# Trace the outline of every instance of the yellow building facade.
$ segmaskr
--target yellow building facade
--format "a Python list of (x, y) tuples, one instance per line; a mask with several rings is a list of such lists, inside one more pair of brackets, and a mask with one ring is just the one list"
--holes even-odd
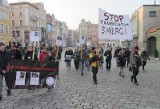
[(0, 41), (6, 42), (4, 43), (7, 45), (9, 45), (9, 42), (13, 40), (11, 32), (11, 8), (10, 10), (9, 5), (7, 1), (5, 0), (1, 0), (0, 3)]

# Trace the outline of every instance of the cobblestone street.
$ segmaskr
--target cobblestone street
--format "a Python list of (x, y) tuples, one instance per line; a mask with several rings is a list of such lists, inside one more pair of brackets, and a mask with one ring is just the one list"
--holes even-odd
[(126, 77), (119, 77), (118, 74), (119, 70), (115, 64), (115, 59), (112, 60), (112, 66), (111, 71), (106, 71), (105, 67), (99, 70), (98, 77), (98, 85), (94, 85), (92, 78), (92, 72), (85, 69), (84, 77), (80, 75), (80, 71), (76, 71), (72, 62), (72, 68), (68, 70), (66, 69), (64, 59), (62, 59), (60, 63), (60, 78), (57, 82), (57, 86), (49, 92), (45, 89), (27, 90), (12, 90), (12, 96), (6, 96), (6, 90), (3, 91), (3, 99), (0, 103), (0, 109), (57, 109), (160, 109), (160, 67), (159, 69), (160, 64), (159, 60), (152, 59), (148, 62), (144, 72), (140, 67), (140, 71), (138, 77), (139, 87), (130, 81), (130, 77), (132, 73), (125, 66), (125, 73)]

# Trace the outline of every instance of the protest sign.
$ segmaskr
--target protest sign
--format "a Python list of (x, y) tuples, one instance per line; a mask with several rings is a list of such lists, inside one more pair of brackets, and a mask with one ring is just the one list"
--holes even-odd
[(62, 37), (58, 36), (56, 40), (56, 45), (58, 46), (62, 46), (63, 44), (63, 42)]
[(98, 23), (99, 23), (98, 31), (98, 35), (99, 39), (107, 39), (116, 40), (114, 39), (123, 40), (132, 39), (130, 24), (130, 22), (129, 15), (115, 15), (107, 12), (101, 9), (99, 9), (99, 19)]

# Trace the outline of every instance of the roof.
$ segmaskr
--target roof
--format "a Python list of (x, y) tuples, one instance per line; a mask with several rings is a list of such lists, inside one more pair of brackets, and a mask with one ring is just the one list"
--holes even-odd
[(158, 28), (151, 28), (147, 30), (145, 34), (153, 33), (158, 31), (160, 28), (160, 27), (156, 27)]
[(17, 2), (15, 3), (10, 3), (10, 6), (17, 5), (22, 5), (27, 4), (38, 10), (39, 10), (39, 8), (31, 3), (27, 2)]

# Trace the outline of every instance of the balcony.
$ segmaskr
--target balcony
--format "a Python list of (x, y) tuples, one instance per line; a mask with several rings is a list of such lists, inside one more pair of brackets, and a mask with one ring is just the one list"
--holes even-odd
[(38, 21), (39, 19), (39, 17), (35, 15), (32, 15), (31, 14), (30, 19), (34, 21)]

